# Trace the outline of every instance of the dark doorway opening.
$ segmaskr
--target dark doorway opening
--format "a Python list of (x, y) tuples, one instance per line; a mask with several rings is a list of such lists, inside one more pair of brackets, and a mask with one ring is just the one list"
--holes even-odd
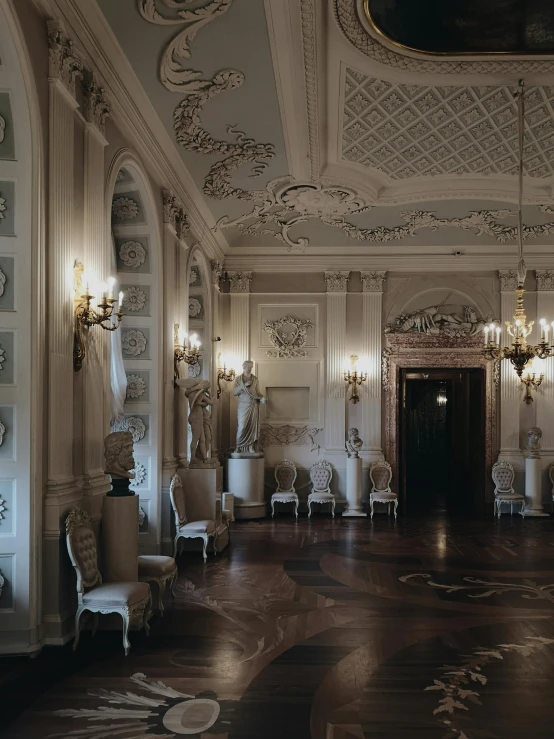
[(483, 369), (432, 369), (416, 371), (405, 369), (401, 371), (400, 486), (400, 494), (404, 510), (415, 513), (444, 512), (477, 516), (483, 512), (485, 485), (485, 379)]

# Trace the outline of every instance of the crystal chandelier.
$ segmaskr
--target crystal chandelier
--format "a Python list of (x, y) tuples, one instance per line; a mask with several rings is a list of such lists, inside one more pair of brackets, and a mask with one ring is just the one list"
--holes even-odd
[[(534, 357), (545, 359), (553, 353), (554, 347), (549, 343), (548, 336), (549, 326), (543, 318), (540, 322), (541, 330), (540, 342), (535, 346), (527, 343), (527, 339), (531, 333), (534, 325), (533, 321), (527, 322), (524, 305), (524, 286), (527, 270), (523, 256), (523, 223), (522, 212), (523, 190), (523, 159), (524, 137), (524, 83), (521, 79), (518, 84), (518, 90), (515, 95), (518, 105), (519, 172), (518, 193), (518, 264), (516, 298), (516, 309), (512, 322), (506, 321), (507, 333), (512, 339), (511, 346), (501, 347), (500, 342), (500, 327), (493, 323), (484, 328), (485, 346), (483, 353), (487, 359), (497, 361), (505, 359), (510, 361), (516, 370), (517, 375), (521, 378), (524, 370)], [(552, 325), (554, 334), (554, 321)]]

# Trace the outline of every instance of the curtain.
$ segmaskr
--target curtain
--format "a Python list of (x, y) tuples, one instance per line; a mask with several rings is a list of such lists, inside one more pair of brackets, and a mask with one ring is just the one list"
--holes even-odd
[[(111, 346), (110, 374), (111, 392), (111, 422), (112, 426), (124, 418), (124, 404), (126, 396), (127, 380), (123, 360), (121, 334), (121, 328), (117, 330), (110, 332)], [(113, 275), (117, 272), (115, 241), (112, 232), (112, 265)]]

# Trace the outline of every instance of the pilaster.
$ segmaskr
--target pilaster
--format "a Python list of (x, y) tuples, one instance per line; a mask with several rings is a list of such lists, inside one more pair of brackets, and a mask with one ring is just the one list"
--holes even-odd
[[(545, 376), (539, 392), (533, 392), (536, 408), (536, 425), (542, 429), (543, 433), (541, 442), (542, 456), (549, 457), (548, 462), (554, 461), (554, 425), (551, 421), (554, 417), (554, 358), (550, 357), (544, 360), (537, 360), (540, 370)], [(548, 322), (554, 320), (554, 271), (548, 270), (536, 270), (537, 292), (537, 319), (544, 317)], [(554, 331), (551, 330), (550, 340), (554, 342)]]
[[(105, 121), (110, 111), (110, 106), (104, 91), (93, 77), (84, 84), (84, 113), (86, 121), (84, 139), (84, 268), (97, 279), (104, 282), (110, 274), (115, 273), (115, 258), (112, 254), (112, 246), (107, 237), (106, 223), (104, 150), (108, 143), (104, 137)], [(87, 356), (82, 369), (84, 389), (83, 437), (85, 441), (83, 452), (84, 470), (83, 493), (87, 495), (103, 494), (109, 490), (109, 483), (104, 472), (104, 457), (103, 440), (109, 429), (110, 401), (110, 333), (97, 327), (90, 331), (87, 340)]]
[[(522, 454), (520, 449), (519, 430), (520, 405), (521, 399), (515, 371), (511, 363), (504, 359), (500, 364), (501, 377), (500, 382), (500, 458), (517, 465), (522, 465)], [(502, 346), (510, 346), (512, 340), (507, 331), (506, 321), (512, 322), (516, 307), (517, 270), (499, 271), (501, 308)]]
[(344, 452), (345, 436), (345, 390), (344, 371), (346, 347), (346, 309), (347, 287), (350, 271), (339, 271), (337, 272), (324, 272), (327, 285), (327, 343), (326, 347), (327, 363), (326, 396), (325, 422), (326, 434), (326, 449), (330, 452)]
[[(216, 260), (212, 260), (211, 265), (212, 316), (212, 322), (214, 338), (217, 337), (221, 338), (222, 332), (221, 318), (220, 314), (221, 308), (221, 299), (220, 280), (223, 270), (223, 265)], [(217, 457), (221, 446), (221, 433), (222, 431), (220, 421), (221, 412), (220, 403), (215, 403), (212, 407), (212, 422), (214, 431), (212, 443), (212, 456)], [(217, 373), (219, 365), (218, 354), (223, 354), (222, 341), (218, 341), (213, 343), (214, 349), (214, 354), (212, 364), (212, 372), (211, 381), (212, 395), (216, 397), (217, 379)]]
[(229, 342), (231, 354), (235, 357), (239, 364), (250, 358), (250, 284), (252, 277), (252, 272), (233, 272), (229, 274), (230, 284), (230, 337)]
[(362, 330), (360, 348), (363, 364), (362, 368), (368, 373), (367, 381), (361, 385), (359, 393), (361, 401), (362, 429), (361, 437), (364, 441), (364, 449), (368, 451), (372, 457), (382, 457), (382, 448), (381, 431), (382, 427), (381, 410), (381, 394), (382, 390), (381, 373), (382, 333), (382, 310), (383, 288), (386, 272), (373, 271), (361, 273), (362, 285)]

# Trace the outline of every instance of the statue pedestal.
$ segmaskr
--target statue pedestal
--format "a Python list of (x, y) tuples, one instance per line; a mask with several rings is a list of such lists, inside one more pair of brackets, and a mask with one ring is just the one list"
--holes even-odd
[(139, 527), (139, 499), (137, 495), (128, 495), (117, 497), (105, 496), (103, 500), (102, 523), (103, 569), (103, 578), (105, 582), (125, 582), (138, 581)]
[(347, 508), (342, 514), (343, 517), (367, 517), (367, 513), (363, 511), (362, 504), (362, 458), (348, 457), (346, 466), (347, 478), (346, 492)]
[(526, 517), (547, 517), (550, 515), (544, 511), (542, 501), (542, 468), (541, 459), (527, 458), (525, 461), (525, 494), (526, 504), (523, 512)]
[(243, 458), (233, 457), (228, 460), (228, 491), (234, 495), (234, 516), (238, 520), (262, 518), (266, 516), (267, 507), (264, 490), (264, 457), (255, 457)]
[[(216, 528), (216, 547), (219, 552), (228, 545), (227, 527), (222, 520), (223, 467), (219, 466), (214, 468), (194, 468), (180, 469), (178, 473), (183, 483), (185, 494), (185, 509), (188, 523), (201, 520), (213, 520)], [(181, 540), (184, 550), (198, 548), (198, 541), (192, 540)]]

